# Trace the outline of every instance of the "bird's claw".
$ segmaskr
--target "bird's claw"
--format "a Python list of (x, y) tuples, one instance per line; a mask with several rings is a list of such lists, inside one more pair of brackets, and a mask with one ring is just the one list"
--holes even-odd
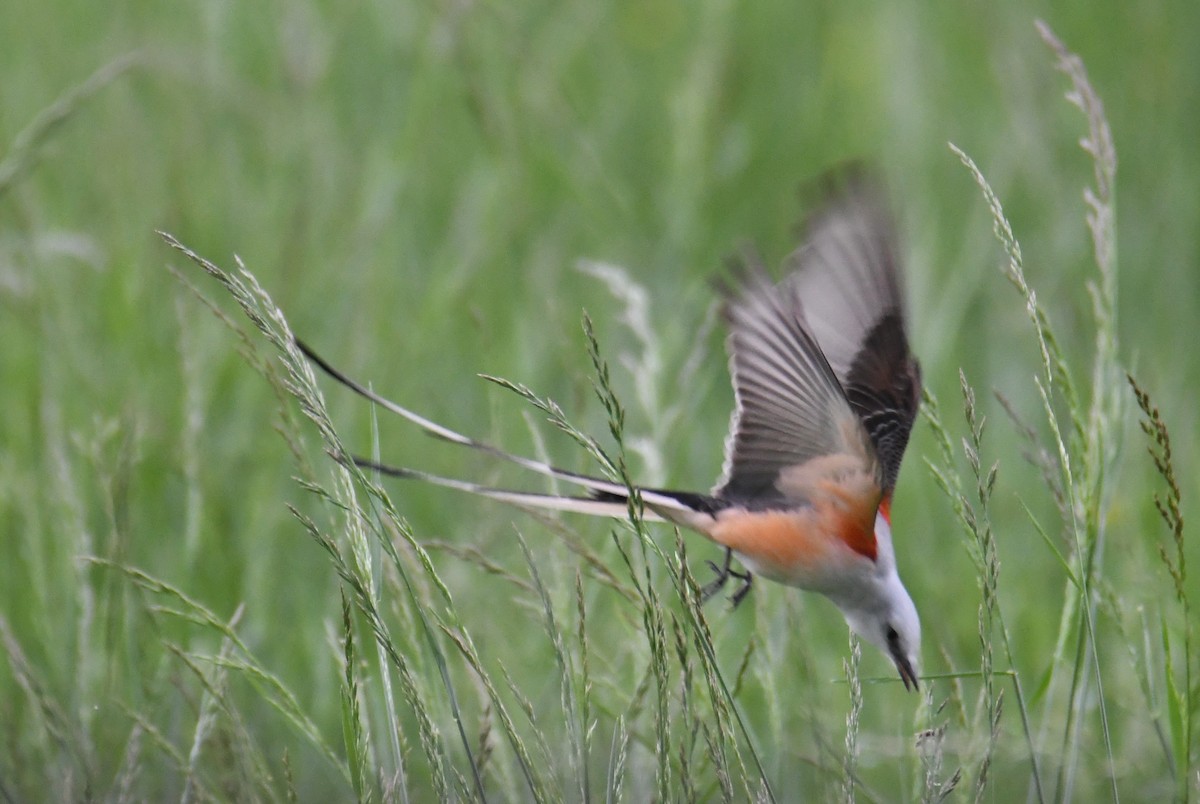
[(742, 584), (733, 594), (730, 598), (732, 608), (736, 608), (747, 596), (752, 586), (753, 576), (750, 572), (733, 570), (731, 565), (732, 559), (732, 550), (727, 549), (725, 559), (721, 567), (711, 560), (705, 561), (714, 573), (716, 577), (700, 589), (701, 603), (706, 602), (724, 588), (730, 577), (740, 580)]

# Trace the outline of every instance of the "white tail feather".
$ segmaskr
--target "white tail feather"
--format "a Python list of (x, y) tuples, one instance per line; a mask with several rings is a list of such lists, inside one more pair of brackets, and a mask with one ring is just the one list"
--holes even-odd
[[(516, 491), (486, 486), (411, 469), (381, 465), (367, 462), (359, 462), (366, 469), (373, 469), (393, 477), (418, 480), (442, 487), (458, 490), (519, 506), (570, 512), (602, 517), (623, 518), (628, 515), (628, 505), (625, 499), (615, 500), (604, 500)], [(666, 521), (665, 517), (648, 508), (643, 518), (653, 521)], [(653, 495), (656, 499), (662, 495)]]
[[(416, 425), (430, 435), (489, 454), (545, 476), (561, 480), (590, 490), (622, 495), (628, 490), (621, 484), (560, 469), (543, 462), (510, 453), (492, 445), (476, 440), (426, 418), (374, 392), (336, 369), (301, 341), (297, 340), (296, 344), (300, 351), (338, 382), (367, 399)], [(413, 473), (414, 478), (421, 473)]]
[[(628, 516), (627, 499), (629, 491), (625, 485), (560, 469), (543, 462), (516, 455), (471, 438), (439, 424), (379, 395), (337, 370), (298, 339), (295, 344), (306, 356), (337, 381), (369, 400), (413, 423), (430, 435), (495, 456), (537, 473), (617, 498), (609, 500), (542, 494), (499, 489), (409, 469), (389, 466), (358, 458), (353, 461), (364, 468), (374, 469), (390, 476), (415, 479), (522, 506), (618, 518)], [(651, 521), (669, 521), (705, 534), (713, 521), (712, 515), (694, 509), (670, 494), (638, 489), (645, 507), (644, 518)]]

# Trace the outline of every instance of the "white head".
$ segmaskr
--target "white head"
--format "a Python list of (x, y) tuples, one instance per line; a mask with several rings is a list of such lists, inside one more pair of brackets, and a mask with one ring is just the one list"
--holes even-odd
[(876, 574), (853, 594), (841, 595), (833, 598), (852, 630), (862, 638), (879, 648), (893, 660), (906, 689), (917, 689), (920, 669), (920, 620), (915, 606), (897, 573), (892, 549), (890, 526), (881, 514), (876, 521), (876, 537), (879, 550)]
[(906, 689), (917, 689), (920, 669), (920, 622), (915, 606), (894, 571), (883, 585), (885, 593), (878, 602), (881, 606), (861, 607), (842, 607), (843, 613), (851, 629), (862, 638), (879, 648), (893, 660)]

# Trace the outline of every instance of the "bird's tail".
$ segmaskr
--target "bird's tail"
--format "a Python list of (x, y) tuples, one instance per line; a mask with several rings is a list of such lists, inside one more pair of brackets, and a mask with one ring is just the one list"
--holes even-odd
[[(491, 487), (405, 468), (382, 464), (359, 457), (349, 458), (357, 465), (393, 477), (419, 480), (440, 486), (463, 491), (520, 506), (619, 518), (627, 516), (630, 491), (624, 484), (561, 469), (544, 462), (513, 454), (445, 427), (377, 394), (333, 367), (298, 338), (295, 343), (302, 353), (335, 380), (361, 396), (416, 425), (429, 435), (503, 459), (539, 474), (584, 488), (589, 492), (587, 496), (570, 496), (525, 492)], [(646, 519), (668, 521), (705, 533), (719, 505), (717, 501), (705, 495), (659, 489), (639, 489)]]
[[(454, 489), (523, 507), (562, 511), (598, 516), (620, 518), (628, 515), (628, 494), (622, 495), (606, 492), (599, 492), (591, 496), (574, 496), (527, 492), (488, 486), (411, 469), (383, 464), (354, 456), (353, 463), (365, 469), (375, 471), (390, 477), (418, 480), (441, 487)], [(663, 517), (648, 508), (644, 513), (646, 519), (654, 521), (664, 521)]]

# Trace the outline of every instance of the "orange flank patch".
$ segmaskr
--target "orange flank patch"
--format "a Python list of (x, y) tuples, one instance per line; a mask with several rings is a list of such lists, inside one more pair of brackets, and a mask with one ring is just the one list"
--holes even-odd
[(879, 510), (890, 527), (891, 524), (890, 509), (891, 499), (891, 495), (887, 494), (882, 499), (879, 506)]
[(775, 486), (786, 499), (796, 500), (794, 507), (759, 511), (731, 508), (717, 514), (715, 524), (705, 530), (714, 541), (734, 550), (765, 574), (793, 580), (818, 578), (835, 568), (861, 557), (874, 561), (878, 555), (874, 527), (883, 496), (876, 482), (873, 468), (862, 455), (846, 452), (820, 456), (782, 470)]
[(711, 534), (714, 541), (752, 559), (759, 565), (779, 568), (784, 575), (788, 568), (817, 568), (828, 561), (830, 552), (834, 547), (830, 540), (818, 531), (812, 511), (789, 512), (785, 511), (752, 512), (732, 509), (720, 513)]
[(716, 523), (708, 533), (714, 541), (733, 550), (753, 562), (759, 571), (775, 577), (792, 578), (821, 573), (830, 567), (843, 564), (853, 553), (874, 561), (877, 555), (872, 516), (869, 522), (864, 517), (852, 515), (838, 505), (829, 504), (792, 510), (753, 512), (731, 508), (718, 514)]

